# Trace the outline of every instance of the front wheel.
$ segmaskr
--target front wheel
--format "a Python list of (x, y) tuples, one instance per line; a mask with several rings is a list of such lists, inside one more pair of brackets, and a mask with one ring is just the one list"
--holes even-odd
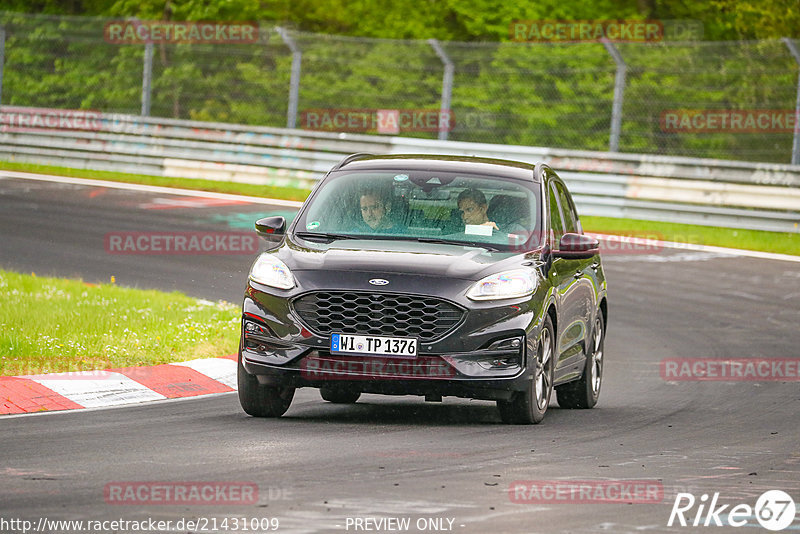
[(552, 395), (555, 360), (554, 354), (555, 338), (551, 318), (547, 315), (536, 346), (536, 358), (534, 362), (534, 376), (532, 382), (527, 387), (525, 391), (516, 392), (510, 401), (496, 401), (503, 422), (509, 424), (537, 424), (542, 421), (547, 410)]
[(240, 355), (238, 360), (237, 371), (238, 394), (241, 406), (246, 413), (255, 417), (280, 417), (288, 410), (293, 398), (295, 389), (264, 385), (259, 383), (256, 376), (247, 373), (242, 364)]
[(598, 310), (588, 348), (584, 371), (581, 379), (563, 385), (556, 388), (557, 398), (559, 407), (573, 409), (586, 409), (594, 407), (597, 403), (602, 382), (604, 358), (604, 344), (605, 330), (602, 312)]

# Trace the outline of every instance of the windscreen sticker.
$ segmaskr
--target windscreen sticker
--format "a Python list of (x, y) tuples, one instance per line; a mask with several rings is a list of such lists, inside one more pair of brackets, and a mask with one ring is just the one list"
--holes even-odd
[(489, 225), (480, 225), (466, 224), (465, 227), (465, 234), (487, 236), (492, 236), (493, 227)]
[(320, 222), (318, 221), (313, 221), (308, 223), (307, 224), (306, 226), (307, 230), (314, 230), (320, 227)]
[(409, 178), (409, 176), (405, 174), (399, 174), (394, 176), (394, 181), (397, 182), (403, 182), (408, 180)]

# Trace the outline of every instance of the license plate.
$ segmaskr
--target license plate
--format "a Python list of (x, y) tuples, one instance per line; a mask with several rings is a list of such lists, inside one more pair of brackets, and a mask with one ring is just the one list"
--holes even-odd
[(377, 336), (370, 336), (343, 334), (332, 334), (331, 339), (331, 353), (342, 353), (363, 354), (400, 357), (416, 357), (417, 353), (417, 338), (401, 338)]

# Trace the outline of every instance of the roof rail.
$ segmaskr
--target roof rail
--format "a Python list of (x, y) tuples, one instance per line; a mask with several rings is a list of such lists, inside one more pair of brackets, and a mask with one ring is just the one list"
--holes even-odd
[(331, 169), (332, 172), (339, 169), (351, 162), (366, 157), (374, 156), (374, 154), (363, 152), (351, 154), (344, 158)]

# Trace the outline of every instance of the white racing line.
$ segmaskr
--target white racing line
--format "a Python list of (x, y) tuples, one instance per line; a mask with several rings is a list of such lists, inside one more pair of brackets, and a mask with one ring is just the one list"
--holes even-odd
[(682, 252), (684, 253), (666, 254), (660, 254), (620, 256), (604, 257), (602, 261), (607, 262), (619, 261), (626, 262), (640, 262), (663, 263), (679, 263), (705, 261), (723, 258), (736, 258), (728, 254), (721, 254), (705, 252)]
[(165, 194), (238, 201), (260, 204), (265, 204), (298, 208), (302, 206), (302, 202), (248, 196), (168, 187), (80, 178), (66, 177), (51, 175), (37, 174), (2, 170), (0, 174), (0, 178), (11, 178), (42, 181), (97, 187), (113, 188), (117, 189)]
[[(707, 253), (712, 256), (703, 259), (712, 259), (716, 257), (729, 256), (748, 257), (764, 259), (795, 262), (800, 263), (800, 256), (766, 252), (687, 243), (664, 241), (635, 237), (593, 233), (587, 232), (600, 240), (618, 242), (655, 248), (668, 248)], [(636, 256), (631, 254), (631, 258), (642, 259), (648, 258), (648, 255)], [(694, 259), (701, 259), (698, 254)], [(687, 255), (686, 260), (692, 257)]]

